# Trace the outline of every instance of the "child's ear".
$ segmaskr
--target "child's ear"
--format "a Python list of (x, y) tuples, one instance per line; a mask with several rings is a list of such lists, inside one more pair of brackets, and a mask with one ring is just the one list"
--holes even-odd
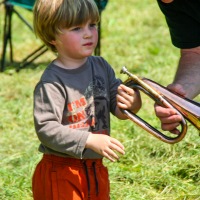
[(53, 40), (49, 43), (55, 46), (56, 45), (56, 41), (54, 40)]

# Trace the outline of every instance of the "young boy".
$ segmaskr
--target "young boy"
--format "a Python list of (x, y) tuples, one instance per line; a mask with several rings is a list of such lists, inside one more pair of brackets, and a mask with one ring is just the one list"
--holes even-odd
[(37, 36), (52, 50), (57, 53), (56, 59), (47, 67), (35, 88), (34, 95), (34, 119), (36, 132), (41, 143), (38, 150), (43, 153), (43, 157), (37, 166), (33, 176), (33, 196), (35, 200), (109, 200), (109, 181), (107, 168), (102, 164), (102, 158), (105, 157), (112, 161), (119, 159), (117, 152), (124, 155), (124, 148), (122, 144), (114, 138), (110, 137), (110, 112), (120, 119), (126, 119), (119, 108), (128, 109), (135, 113), (141, 108), (141, 102), (139, 93), (121, 84), (121, 81), (115, 78), (114, 72), (110, 65), (101, 57), (91, 56), (96, 46), (98, 39), (97, 23), (99, 22), (99, 15), (97, 7), (93, 0), (37, 0), (35, 4), (34, 13), (34, 28)]

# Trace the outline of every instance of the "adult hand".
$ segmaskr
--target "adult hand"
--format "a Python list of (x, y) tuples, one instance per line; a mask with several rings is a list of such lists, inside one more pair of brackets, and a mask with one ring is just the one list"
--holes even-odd
[[(181, 116), (177, 114), (176, 110), (172, 108), (165, 108), (156, 104), (155, 105), (154, 107), (156, 115), (160, 120), (161, 122), (161, 126), (162, 130), (166, 131), (170, 131), (172, 133), (178, 134), (179, 132), (177, 128), (180, 124), (181, 119), (182, 120)], [(180, 84), (170, 84), (167, 88), (177, 94), (184, 97), (186, 94), (186, 93)]]

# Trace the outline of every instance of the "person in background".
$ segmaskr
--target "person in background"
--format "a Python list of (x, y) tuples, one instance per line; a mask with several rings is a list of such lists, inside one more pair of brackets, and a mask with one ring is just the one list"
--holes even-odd
[[(196, 97), (200, 92), (200, 0), (157, 0), (159, 6), (161, 10), (165, 16), (169, 29), (173, 45), (180, 49), (180, 58), (178, 66), (173, 83), (168, 85), (168, 89), (184, 97), (192, 99)], [(161, 121), (161, 126), (163, 130), (171, 131), (173, 133), (178, 133), (176, 128), (181, 120), (181, 116), (177, 115), (175, 110), (161, 107), (162, 106), (155, 105), (155, 111), (157, 116)]]
[(34, 111), (33, 109), (35, 129), (40, 142), (39, 151), (43, 153), (43, 157), (37, 165), (33, 175), (32, 184), (33, 198), (37, 200), (109, 200), (109, 177), (107, 168), (103, 164), (104, 157), (113, 162), (119, 159), (119, 155), (125, 153), (124, 147), (121, 142), (110, 136), (110, 113), (123, 120), (127, 118), (120, 109), (128, 109), (135, 113), (141, 108), (141, 100), (139, 92), (131, 89), (122, 84), (121, 80), (116, 78), (114, 71), (108, 63), (101, 57), (92, 55), (98, 40), (98, 29), (97, 25), (100, 19), (98, 9), (93, 0), (37, 0), (34, 9), (34, 29), (37, 36), (52, 50), (57, 54), (56, 59), (51, 62), (44, 71), (34, 90)]

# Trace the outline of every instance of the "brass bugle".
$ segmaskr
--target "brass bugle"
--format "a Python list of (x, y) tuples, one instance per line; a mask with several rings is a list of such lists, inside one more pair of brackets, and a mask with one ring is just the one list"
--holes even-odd
[(122, 67), (121, 73), (129, 75), (129, 78), (123, 83), (127, 86), (133, 89), (138, 89), (147, 95), (152, 99), (158, 104), (164, 107), (169, 108), (174, 108), (179, 116), (180, 115), (182, 119), (180, 123), (181, 127), (179, 134), (174, 137), (167, 136), (152, 126), (144, 120), (135, 114), (128, 110), (121, 110), (129, 119), (154, 136), (162, 141), (167, 143), (172, 144), (179, 142), (184, 138), (187, 131), (187, 124), (186, 120), (190, 122), (193, 126), (200, 130), (200, 103), (196, 102), (173, 93), (166, 88), (159, 84), (149, 79), (139, 77), (129, 72), (126, 67)]

